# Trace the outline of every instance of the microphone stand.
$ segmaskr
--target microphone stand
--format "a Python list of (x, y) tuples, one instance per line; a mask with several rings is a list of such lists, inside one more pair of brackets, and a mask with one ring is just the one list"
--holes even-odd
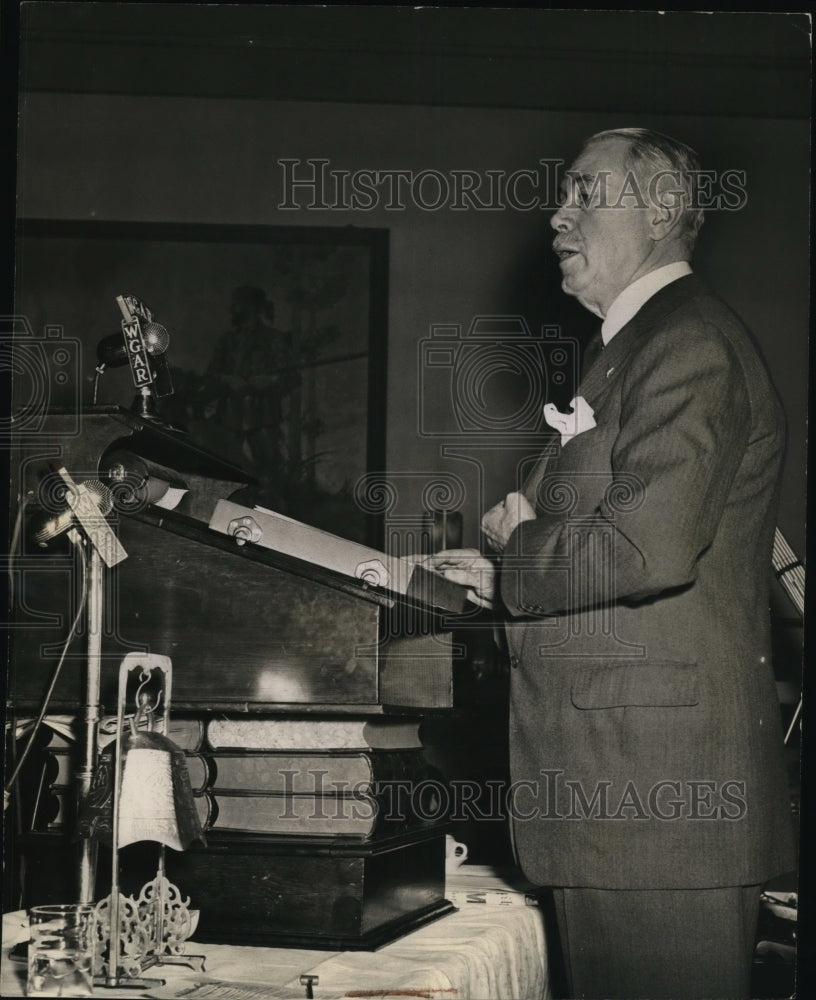
[(151, 419), (155, 420), (158, 416), (155, 398), (149, 386), (143, 386), (138, 389), (130, 410), (145, 419)]
[[(87, 611), (87, 669), (84, 719), (83, 763), (77, 774), (77, 792), (80, 805), (87, 799), (97, 764), (100, 714), (101, 662), (101, 643), (103, 623), (103, 563), (95, 544), (91, 544), (87, 558), (89, 583)], [(78, 876), (78, 902), (83, 903), (94, 903), (98, 844), (93, 838), (84, 838), (81, 842)], [(75, 529), (71, 529), (72, 533), (80, 539)]]
[[(95, 983), (114, 988), (121, 986), (150, 987), (163, 984), (164, 980), (142, 980), (134, 975), (135, 968), (143, 969), (155, 965), (185, 964), (203, 971), (204, 956), (185, 956), (178, 953), (181, 944), (193, 930), (188, 899), (182, 902), (179, 891), (165, 877), (163, 842), (156, 879), (144, 886), (137, 901), (121, 897), (119, 886), (119, 819), (123, 756), (123, 717), (128, 673), (136, 663), (143, 689), (155, 669), (162, 673), (165, 704), (163, 729), (167, 737), (170, 706), (171, 665), (168, 657), (129, 653), (120, 665), (117, 707), (117, 727), (112, 812), (112, 852), (111, 893), (108, 902), (109, 926), (107, 967), (103, 977), (95, 977)], [(83, 530), (83, 539), (76, 527), (69, 528), (69, 539), (88, 549), (87, 654), (87, 676), (84, 717), (84, 762), (76, 777), (80, 812), (90, 794), (98, 764), (104, 597), (104, 567), (111, 568), (128, 556), (105, 518), (92, 492), (84, 485), (78, 487), (63, 467), (56, 471), (66, 484), (66, 500)], [(92, 834), (82, 838), (78, 870), (78, 902), (94, 904), (97, 861), (97, 840)], [(123, 917), (131, 918), (135, 912), (137, 925), (133, 940), (128, 943), (127, 932), (122, 925)], [(96, 906), (97, 921), (106, 907), (103, 901)], [(95, 965), (99, 954), (97, 941), (94, 960)]]
[[(97, 762), (101, 680), (101, 649), (104, 603), (104, 566), (113, 567), (128, 555), (103, 515), (92, 492), (83, 486), (77, 486), (65, 468), (61, 467), (57, 470), (66, 485), (66, 501), (83, 529), (88, 544), (87, 665), (86, 693), (84, 711), (84, 730), (83, 763), (77, 775), (77, 791), (80, 805), (85, 801), (89, 793)], [(81, 845), (78, 873), (78, 894), (80, 903), (94, 902), (97, 848), (95, 842), (86, 837)], [(75, 543), (83, 544), (76, 527), (70, 529), (69, 535)]]

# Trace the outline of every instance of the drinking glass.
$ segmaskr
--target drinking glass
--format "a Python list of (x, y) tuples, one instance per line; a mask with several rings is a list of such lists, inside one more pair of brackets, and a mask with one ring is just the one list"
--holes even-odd
[(29, 910), (30, 940), (28, 950), (27, 996), (84, 997), (93, 996), (93, 960), (95, 925), (93, 904), (37, 905)]

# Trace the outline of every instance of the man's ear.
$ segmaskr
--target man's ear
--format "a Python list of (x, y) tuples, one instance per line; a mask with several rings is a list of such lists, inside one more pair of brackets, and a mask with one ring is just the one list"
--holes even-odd
[(667, 171), (654, 177), (649, 187), (650, 235), (656, 241), (663, 240), (676, 230), (683, 214), (685, 193), (675, 172)]

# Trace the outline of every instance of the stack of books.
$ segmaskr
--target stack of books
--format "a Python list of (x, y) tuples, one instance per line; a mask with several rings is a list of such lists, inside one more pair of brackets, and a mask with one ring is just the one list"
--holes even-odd
[(174, 719), (172, 738), (187, 754), (188, 771), (208, 845), (167, 856), (168, 875), (178, 886), (195, 887), (195, 905), (202, 913), (197, 934), (201, 940), (339, 948), (373, 948), (452, 909), (444, 894), (448, 795), (440, 775), (426, 760), (419, 734), (419, 717), (382, 716), (223, 718), (190, 721), (186, 735)]
[[(74, 774), (76, 765), (76, 742), (69, 722), (56, 721), (52, 724), (45, 721), (36, 736), (33, 751), (20, 777), (19, 787), (25, 790), (26, 803), (21, 812), (22, 823), (28, 831), (53, 832), (67, 830), (72, 826), (76, 813), (75, 803), (76, 787)], [(30, 726), (25, 726), (19, 745), (21, 750), (27, 743)]]
[(441, 781), (424, 757), (416, 720), (367, 719), (363, 720), (213, 720), (206, 725), (206, 734), (193, 727), (187, 743), (187, 762), (199, 815), (205, 831), (309, 837), (353, 837), (369, 839), (379, 835), (391, 836), (432, 825), (439, 820), (444, 808)]
[[(449, 796), (440, 774), (427, 762), (419, 734), (421, 718), (401, 716), (291, 716), (230, 718), (212, 716), (170, 719), (167, 736), (184, 752), (196, 803), (207, 840), (183, 852), (167, 851), (167, 874), (201, 913), (196, 936), (203, 941), (322, 947), (338, 950), (375, 948), (453, 909), (445, 894), (445, 841)], [(74, 823), (66, 811), (75, 798), (76, 747), (69, 738), (49, 730), (41, 739), (39, 793), (32, 807), (40, 831), (71, 833)], [(142, 863), (127, 847), (121, 861), (125, 869)], [(113, 737), (108, 732), (99, 741), (104, 747)]]

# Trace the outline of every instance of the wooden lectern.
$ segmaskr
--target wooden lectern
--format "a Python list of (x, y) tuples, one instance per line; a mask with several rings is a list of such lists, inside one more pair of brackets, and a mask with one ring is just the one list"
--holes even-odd
[[(210, 719), (319, 719), (397, 716), (417, 719), (452, 708), (452, 656), (447, 609), (461, 610), (464, 595), (440, 580), (438, 601), (426, 573), (421, 588), (403, 595), (270, 548), (236, 540), (208, 527), (215, 505), (252, 481), (238, 468), (196, 447), (183, 433), (120, 408), (108, 407), (82, 413), (80, 434), (72, 433), (77, 414), (48, 413), (39, 429), (12, 449), (12, 471), (19, 474), (22, 526), (14, 558), (17, 567), (8, 692), (13, 717), (36, 714), (76, 601), (73, 554), (59, 537), (48, 550), (40, 550), (24, 527), (31, 516), (40, 516), (51, 463), (59, 462), (78, 480), (99, 480), (113, 489), (116, 502), (110, 520), (129, 557), (108, 573), (102, 643), (102, 714), (115, 708), (118, 663), (131, 651), (171, 656), (174, 672), (174, 715), (207, 725)], [(168, 872), (201, 911), (199, 938), (348, 949), (374, 947), (450, 910), (444, 898), (445, 821), (440, 817), (410, 823), (402, 830), (379, 826), (371, 836), (246, 834), (212, 829), (206, 847), (168, 856)], [(54, 881), (55, 858), (69, 858), (71, 830), (56, 827), (17, 836), (14, 856), (28, 859), (27, 906), (66, 894)], [(76, 714), (82, 709), (85, 638), (79, 633), (71, 645), (48, 712)], [(169, 495), (181, 501), (168, 510)], [(28, 817), (16, 820), (25, 832)]]

